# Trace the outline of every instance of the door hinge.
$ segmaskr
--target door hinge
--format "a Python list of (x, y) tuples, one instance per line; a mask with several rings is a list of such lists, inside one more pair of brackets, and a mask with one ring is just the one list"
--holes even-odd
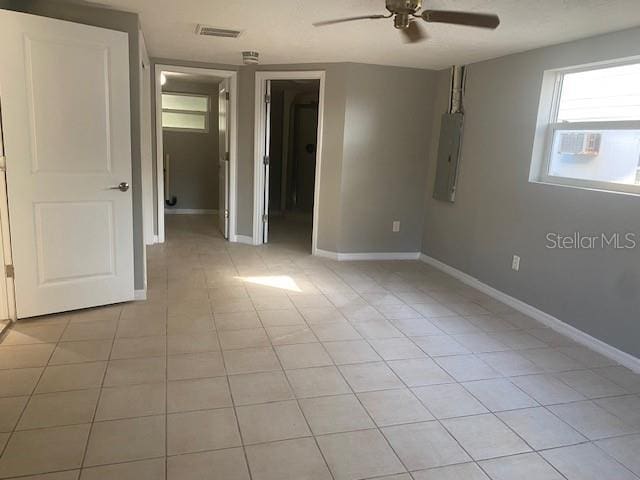
[(265, 213), (262, 217), (262, 221), (263, 223), (267, 223), (268, 221), (268, 215), (266, 214)]
[(230, 210), (226, 209), (224, 211), (224, 218), (227, 219), (229, 218), (229, 211)]
[(230, 93), (229, 91), (225, 91), (225, 98), (228, 102), (230, 99)]
[(263, 157), (263, 164), (265, 165), (269, 165), (270, 163), (270, 157), (267, 155)]
[(265, 103), (269, 104), (271, 101), (271, 95), (269, 94), (265, 94)]
[(5, 265), (5, 274), (6, 278), (15, 278), (15, 272), (14, 265)]
[(225, 152), (224, 159), (225, 161), (229, 162), (230, 160), (230, 154), (229, 152)]
[(6, 169), (6, 157), (4, 156), (0, 156), (0, 171), (5, 171)]

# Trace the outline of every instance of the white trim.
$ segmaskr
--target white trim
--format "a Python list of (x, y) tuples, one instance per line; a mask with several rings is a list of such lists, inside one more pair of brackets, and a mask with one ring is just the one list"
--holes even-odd
[(538, 321), (557, 332), (564, 335), (581, 344), (630, 369), (640, 374), (640, 359), (618, 349), (566, 323), (561, 320), (486, 284), (475, 278), (430, 256), (421, 253), (420, 260), (425, 263), (432, 266), (470, 286)]
[(254, 245), (254, 241), (253, 237), (249, 236), (241, 235), (236, 235), (234, 241), (238, 243), (250, 245)]
[(231, 126), (230, 137), (229, 200), (229, 241), (236, 241), (236, 230), (237, 212), (236, 205), (238, 137), (238, 71), (220, 70), (196, 67), (187, 67), (163, 64), (156, 64), (154, 69), (156, 109), (156, 144), (157, 188), (158, 196), (157, 200), (158, 222), (157, 243), (163, 243), (165, 239), (164, 213), (165, 209), (163, 163), (163, 141), (162, 137), (161, 100), (162, 88), (160, 80), (161, 71), (168, 71), (181, 73), (206, 75), (230, 79), (230, 122)]
[(181, 214), (204, 215), (212, 215), (218, 213), (218, 209), (179, 209), (165, 208), (165, 214)]
[(261, 71), (255, 73), (254, 135), (254, 160), (253, 245), (259, 245), (263, 243), (263, 224), (261, 217), (264, 207), (264, 171), (262, 164), (265, 153), (263, 140), (266, 130), (264, 110), (264, 98), (267, 80), (298, 79), (316, 79), (320, 81), (319, 90), (318, 121), (316, 151), (316, 169), (314, 187), (314, 199), (312, 237), (312, 254), (318, 255), (317, 243), (318, 231), (320, 189), (322, 165), (322, 146), (325, 100), (325, 71), (289, 71), (269, 72)]
[(147, 293), (146, 289), (141, 289), (143, 290), (135, 290), (134, 293), (134, 300), (137, 301), (143, 301), (147, 299)]
[(313, 255), (338, 261), (374, 261), (397, 260), (418, 260), (420, 257), (420, 252), (381, 252), (359, 253), (339, 253), (320, 249), (316, 249)]

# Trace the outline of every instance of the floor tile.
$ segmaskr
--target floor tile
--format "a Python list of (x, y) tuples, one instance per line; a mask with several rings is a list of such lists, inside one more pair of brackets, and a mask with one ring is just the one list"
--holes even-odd
[(494, 379), (492, 380), (483, 380), (463, 383), (462, 385), (486, 407), (491, 411), (498, 411), (518, 409), (538, 406), (538, 403), (507, 379)]
[(492, 480), (511, 480), (516, 478), (524, 480), (562, 480), (565, 478), (557, 472), (554, 468), (541, 457), (534, 453), (524, 454), (483, 461), (480, 464), (484, 470), (488, 473)]
[(627, 436), (601, 440), (595, 443), (597, 446), (637, 475), (640, 476), (640, 457), (637, 452), (640, 452), (640, 435)]
[(296, 400), (287, 401), (237, 407), (237, 413), (244, 444), (262, 443), (312, 435)]
[(96, 421), (105, 420), (111, 420), (163, 414), (166, 412), (166, 391), (164, 383), (157, 383), (153, 384), (129, 385), (114, 387), (103, 388), (96, 413)]
[(318, 444), (336, 480), (353, 480), (405, 472), (402, 464), (379, 431), (375, 430), (364, 430), (355, 432), (333, 434), (317, 437)]
[(21, 396), (17, 397), (10, 397), (0, 398), (0, 432), (11, 432), (14, 428), (20, 417), (26, 404), (29, 399), (27, 396)]
[(293, 325), (304, 325), (305, 322), (302, 316), (294, 309), (275, 309), (271, 310), (259, 310), (258, 313), (260, 320), (265, 327)]
[(129, 385), (145, 383), (155, 383), (164, 382), (166, 378), (166, 360), (162, 357), (152, 357), (148, 358), (132, 359), (113, 360), (109, 362), (104, 382), (104, 386), (112, 386)]
[(146, 336), (162, 336), (167, 334), (167, 323), (165, 319), (160, 317), (158, 318), (124, 318), (119, 321), (118, 327), (116, 333), (116, 338), (148, 337)]
[(264, 328), (251, 328), (253, 329), (233, 330), (220, 331), (219, 335), (220, 343), (223, 350), (248, 348), (269, 347), (271, 344)]
[(115, 340), (111, 354), (111, 359), (123, 359), (162, 356), (166, 356), (166, 337), (162, 336), (153, 336), (151, 337), (119, 338)]
[(592, 444), (584, 444), (545, 451), (540, 454), (569, 480), (637, 480), (635, 476), (628, 470), (604, 453)]
[(361, 336), (367, 339), (401, 338), (404, 337), (403, 333), (398, 330), (393, 324), (386, 320), (378, 320), (374, 321), (365, 321), (356, 323), (355, 328)]
[(84, 462), (85, 466), (102, 465), (165, 456), (165, 416), (151, 416), (146, 417), (99, 422), (93, 424)]
[(463, 464), (453, 465), (449, 466), (414, 472), (412, 474), (414, 480), (490, 480), (479, 467), (474, 463), (465, 463)]
[(426, 357), (425, 353), (414, 343), (407, 338), (392, 338), (388, 339), (379, 339), (370, 341), (371, 345), (384, 360), (402, 360)]
[(49, 362), (50, 365), (55, 365), (101, 361), (108, 360), (112, 346), (112, 340), (89, 340), (91, 341), (67, 342), (61, 342), (57, 345)]
[(312, 438), (301, 438), (292, 440), (247, 446), (246, 453), (253, 480), (289, 480), (293, 479), (316, 480), (332, 480), (332, 477), (315, 442)]
[(400, 380), (387, 365), (381, 362), (363, 364), (345, 365), (339, 367), (340, 371), (354, 391), (359, 392), (399, 388), (404, 386)]
[(476, 460), (486, 459), (528, 452), (530, 448), (524, 442), (496, 417), (490, 414), (442, 420), (444, 426), (460, 443), (465, 450)]
[(412, 389), (415, 394), (418, 398), (429, 410), (438, 419), (458, 417), (488, 413), (488, 411), (481, 403), (459, 384), (443, 384), (416, 388)]
[(146, 460), (94, 467), (87, 468), (82, 471), (81, 480), (165, 480), (165, 463), (164, 459), (151, 459)]
[(324, 323), (312, 325), (311, 328), (318, 339), (323, 342), (336, 341), (357, 340), (362, 338), (360, 334), (345, 320), (334, 323)]
[(300, 398), (352, 393), (349, 387), (341, 374), (336, 367), (331, 366), (286, 371), (286, 375), (296, 396)]
[(2, 346), (19, 345), (50, 343), (56, 343), (62, 335), (66, 325), (64, 324), (48, 324), (38, 325), (33, 322), (29, 322), (22, 324), (14, 324), (7, 332), (2, 340)]
[(299, 310), (309, 325), (337, 322), (343, 321), (346, 317), (337, 309), (333, 307), (306, 307), (298, 309)]
[(50, 366), (46, 368), (36, 388), (36, 393), (43, 393), (100, 387), (102, 383), (106, 367), (106, 362), (96, 362), (90, 363)]
[(422, 358), (418, 359), (396, 360), (387, 362), (391, 368), (406, 385), (410, 387), (414, 387), (446, 383), (450, 383), (454, 381), (452, 377), (448, 374), (430, 358)]
[(388, 390), (359, 393), (358, 397), (378, 426), (386, 426), (399, 424), (421, 422), (429, 420), (433, 420), (433, 416), (429, 413), (415, 396), (409, 390), (403, 389), (398, 390)]
[(461, 463), (471, 460), (455, 439), (437, 422), (426, 422), (382, 428), (383, 433), (405, 466), (411, 471), (444, 466), (454, 464)]
[(267, 372), (261, 373), (235, 375), (229, 376), (229, 381), (233, 396), (233, 400), (236, 405), (245, 405), (293, 399), (293, 394), (286, 377), (283, 372)]
[(539, 407), (498, 413), (497, 416), (511, 428), (535, 450), (540, 450), (560, 447), (579, 443), (587, 441), (587, 439), (557, 417), (544, 408)]
[(46, 366), (56, 345), (52, 343), (50, 344), (46, 343), (44, 344), (4, 346), (0, 346), (0, 369), (24, 368)]
[(169, 414), (167, 418), (167, 455), (173, 455), (241, 446), (241, 442), (236, 420), (233, 409), (229, 408)]
[(640, 397), (638, 396), (627, 395), (627, 396), (604, 398), (593, 401), (598, 405), (614, 415), (630, 426), (640, 431)]
[[(419, 317), (421, 318), (407, 318), (393, 319), (392, 324), (408, 337), (420, 337), (432, 335), (441, 335), (444, 333), (425, 318)], [(388, 318), (390, 316), (384, 315)]]
[(332, 365), (333, 363), (331, 359), (323, 347), (321, 343), (308, 343), (310, 344), (287, 345), (283, 345), (275, 347), (276, 352), (281, 362), (284, 369), (290, 369), (316, 367)]
[(24, 475), (30, 475), (54, 471), (80, 468), (89, 432), (90, 425), (80, 425), (70, 426), (23, 431), (14, 433), (8, 443), (0, 462), (0, 477), (3, 478)]
[(118, 324), (117, 320), (112, 320), (110, 321), (105, 321), (81, 323), (69, 324), (61, 337), (60, 341), (79, 341), (88, 340), (111, 339), (115, 336), (116, 328)]
[(217, 333), (212, 331), (207, 332), (174, 334), (167, 337), (167, 346), (169, 355), (193, 353), (217, 351), (220, 350)]
[(363, 340), (357, 340), (353, 341), (327, 342), (323, 343), (325, 349), (333, 360), (337, 365), (380, 361), (381, 358), (370, 345), (369, 343)]
[(613, 382), (589, 370), (582, 370), (559, 373), (555, 376), (572, 388), (588, 398), (595, 398), (619, 395), (623, 395), (629, 392)]
[(229, 449), (172, 456), (167, 459), (167, 480), (202, 480), (206, 479), (235, 480), (250, 480), (249, 474), (244, 453), (242, 448), (231, 448)]
[(439, 357), (435, 359), (436, 363), (457, 381), (462, 382), (468, 381), (488, 379), (500, 377), (501, 375), (476, 356), (472, 355), (458, 355), (454, 356)]
[(220, 331), (256, 328), (260, 328), (263, 326), (258, 317), (256, 311), (243, 311), (245, 312), (223, 313), (214, 314), (215, 324), (216, 328)]
[(12, 396), (29, 395), (32, 393), (39, 380), (44, 368), (26, 368), (22, 369), (0, 370), (0, 397)]
[(585, 401), (570, 404), (556, 405), (548, 407), (553, 413), (591, 440), (595, 440), (613, 436), (635, 433), (638, 430), (627, 424), (598, 405), (591, 401)]
[(501, 375), (508, 376), (527, 375), (532, 374), (543, 373), (543, 369), (526, 358), (520, 352), (510, 351), (503, 351), (499, 352), (482, 353), (477, 356)]
[(232, 406), (231, 396), (229, 390), (226, 377), (217, 377), (215, 378), (192, 379), (175, 381), (170, 381), (167, 385), (167, 410), (169, 413), (219, 408)]
[(169, 380), (177, 380), (198, 378), (213, 377), (225, 375), (225, 368), (221, 352), (201, 352), (199, 353), (177, 355), (169, 355), (167, 362), (167, 376)]
[(312, 330), (307, 325), (295, 325), (291, 326), (280, 326), (270, 327), (266, 329), (272, 344), (275, 345), (284, 345), (310, 343), (314, 343), (318, 341)]
[(224, 359), (227, 372), (230, 375), (235, 374), (264, 372), (273, 371), (277, 371), (281, 369), (279, 361), (272, 348), (258, 348), (254, 349), (228, 350), (224, 352)]
[(512, 377), (510, 380), (522, 390), (542, 405), (548, 405), (572, 402), (584, 400), (584, 396), (577, 392), (567, 385), (551, 375), (529, 375), (531, 376)]
[(373, 422), (358, 400), (354, 395), (342, 395), (304, 399), (300, 400), (300, 406), (309, 424), (314, 435), (318, 435), (374, 428), (375, 426)]
[(88, 423), (92, 422), (98, 399), (99, 389), (91, 389), (66, 392), (61, 392), (33, 395), (29, 401), (17, 427), (18, 430), (52, 427)]
[(413, 341), (427, 354), (432, 357), (456, 355), (466, 354), (470, 353), (468, 349), (460, 344), (450, 336), (446, 335), (430, 335), (413, 338)]
[(609, 367), (599, 368), (594, 370), (597, 374), (601, 375), (626, 389), (632, 393), (640, 394), (640, 374), (637, 374), (624, 367), (618, 366), (613, 366)]

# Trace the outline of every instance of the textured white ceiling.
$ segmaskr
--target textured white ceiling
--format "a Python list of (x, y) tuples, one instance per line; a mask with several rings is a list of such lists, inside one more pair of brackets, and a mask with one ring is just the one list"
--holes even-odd
[[(420, 44), (404, 45), (389, 20), (372, 20), (314, 28), (311, 22), (348, 16), (386, 12), (383, 0), (100, 0), (100, 3), (120, 9), (139, 13), (150, 56), (187, 60), (233, 64), (240, 64), (242, 50), (257, 50), (260, 54), (260, 62), (264, 64), (320, 62), (341, 62), (345, 61), (439, 69), (454, 64), (463, 64), (640, 25), (640, 0), (425, 0), (425, 8), (494, 12), (500, 15), (503, 24), (495, 32), (471, 28), (425, 23), (430, 39)], [(193, 33), (198, 23), (243, 31), (238, 39), (199, 37)]]

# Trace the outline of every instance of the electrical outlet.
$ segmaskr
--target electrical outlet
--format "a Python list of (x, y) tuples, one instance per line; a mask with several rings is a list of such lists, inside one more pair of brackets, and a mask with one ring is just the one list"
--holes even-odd
[(400, 230), (400, 221), (393, 221), (392, 227), (392, 231), (395, 232), (399, 232)]
[(520, 265), (520, 256), (516, 255), (513, 256), (512, 265), (512, 270), (517, 271), (519, 271)]

